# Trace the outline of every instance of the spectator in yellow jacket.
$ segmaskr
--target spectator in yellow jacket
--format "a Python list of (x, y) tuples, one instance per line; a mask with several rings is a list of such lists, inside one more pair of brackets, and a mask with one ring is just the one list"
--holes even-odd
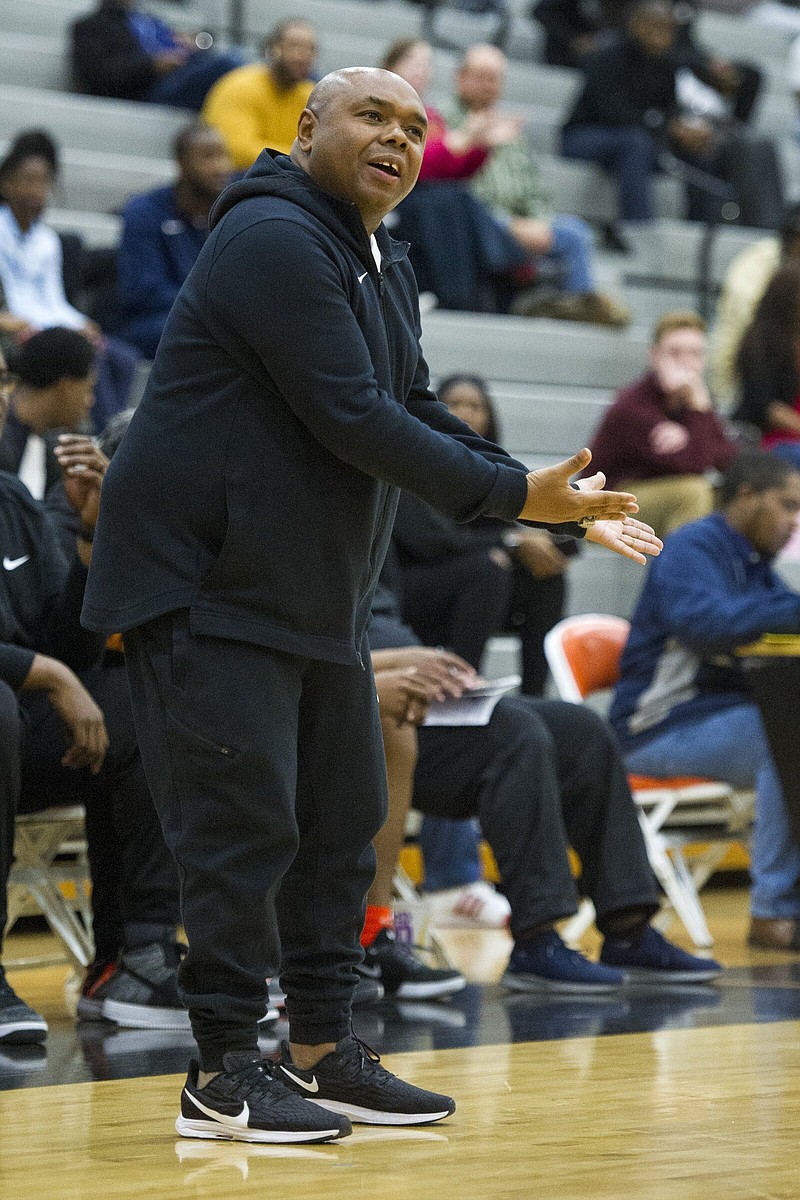
[(311, 77), (317, 53), (317, 38), (313, 27), (305, 21), (292, 19), (279, 22), (265, 39), (261, 49), (264, 61), (247, 65), (227, 73), (209, 92), (202, 111), (204, 120), (219, 131), (224, 139), (236, 169), (248, 169), (266, 146), (288, 154), (297, 132), (298, 120), (314, 85)]

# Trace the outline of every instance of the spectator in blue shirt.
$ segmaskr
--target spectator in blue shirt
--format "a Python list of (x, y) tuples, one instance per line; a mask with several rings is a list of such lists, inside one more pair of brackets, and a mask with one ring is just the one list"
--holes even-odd
[(243, 55), (237, 50), (211, 50), (213, 39), (207, 34), (190, 35), (173, 29), (157, 17), (140, 11), (137, 0), (100, 0), (95, 11), (77, 20), (71, 30), (72, 67), (78, 90), (93, 95), (144, 101), (200, 110), (208, 91), (222, 75), (244, 63)]
[(793, 840), (781, 786), (759, 713), (749, 693), (743, 660), (735, 658), (735, 651), (769, 633), (800, 633), (800, 595), (786, 586), (771, 564), (791, 536), (800, 513), (800, 473), (785, 460), (760, 452), (743, 454), (733, 461), (722, 480), (719, 511), (682, 527), (668, 538), (662, 556), (653, 563), (633, 619), (610, 716), (626, 753), (628, 770), (657, 777), (697, 775), (714, 777), (735, 786), (756, 789), (756, 816), (751, 855), (752, 879), (750, 945), (771, 949), (800, 950), (800, 848)]
[(196, 120), (180, 131), (175, 140), (174, 151), (179, 173), (175, 183), (131, 198), (123, 209), (123, 231), (118, 257), (118, 296), (121, 318), (118, 335), (136, 347), (149, 359), (154, 357), (168, 314), (208, 235), (208, 218), (211, 207), (230, 179), (232, 164), (225, 144), (218, 131)]

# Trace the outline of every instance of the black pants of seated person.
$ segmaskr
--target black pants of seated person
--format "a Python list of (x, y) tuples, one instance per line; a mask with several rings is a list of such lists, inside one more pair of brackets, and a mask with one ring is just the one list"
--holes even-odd
[(494, 560), (487, 549), (483, 547), (467, 554), (450, 557), (431, 564), (418, 564), (402, 567), (403, 617), (424, 644), (446, 646), (477, 668), (489, 637), (506, 630), (519, 634), (522, 654), (522, 692), (527, 695), (541, 695), (548, 672), (543, 650), (543, 635), (562, 618), (565, 596), (564, 575), (538, 579), (518, 563), (503, 567)]
[(647, 919), (660, 907), (659, 890), (649, 862), (622, 760), (613, 735), (601, 718), (587, 708), (562, 702), (518, 696), (502, 698), (485, 728), (420, 727), (418, 735), (418, 760), (414, 782), (413, 806), (421, 812), (438, 817), (477, 818), (497, 860), (501, 881), (511, 906), (511, 932), (517, 941), (542, 925), (575, 913), (580, 896), (569, 866), (568, 846), (572, 846), (582, 862), (581, 890), (594, 901), (600, 932), (614, 933), (615, 915), (637, 910)]
[(176, 866), (167, 849), (145, 779), (137, 746), (125, 673), (120, 667), (87, 671), (80, 678), (104, 713), (110, 744), (103, 767), (96, 777), (87, 769), (71, 770), (60, 765), (68, 741), (60, 718), (43, 692), (15, 692), (0, 682), (0, 933), (4, 927), (7, 913), (6, 885), (12, 861), (15, 812), (35, 812), (51, 806), (83, 804), (86, 812), (86, 830), (92, 888), (92, 904), (97, 961), (114, 961), (123, 946), (136, 946), (174, 936), (179, 919), (179, 884)]

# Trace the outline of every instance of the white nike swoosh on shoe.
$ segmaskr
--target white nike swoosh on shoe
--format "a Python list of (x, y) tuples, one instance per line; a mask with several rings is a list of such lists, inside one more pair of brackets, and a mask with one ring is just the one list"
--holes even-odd
[(291, 1072), (287, 1067), (283, 1066), (281, 1068), (286, 1075), (305, 1090), (310, 1093), (315, 1093), (319, 1092), (319, 1084), (314, 1075), (310, 1084), (309, 1083)]
[(358, 280), (361, 284), (368, 274), (366, 270), (362, 275), (358, 276)]
[(187, 1096), (194, 1105), (209, 1117), (221, 1125), (244, 1129), (248, 1129), (249, 1115), (249, 1105), (244, 1101), (242, 1112), (236, 1116), (225, 1114), (204, 1105), (195, 1094), (187, 1091)]
[(380, 979), (381, 971), (379, 966), (370, 966), (363, 962), (358, 968), (358, 972), (364, 976), (371, 979)]
[(7, 556), (3, 557), (3, 567), (8, 571), (12, 571), (16, 569), (20, 566), (29, 561), (30, 555), (26, 555), (15, 559), (12, 559)]

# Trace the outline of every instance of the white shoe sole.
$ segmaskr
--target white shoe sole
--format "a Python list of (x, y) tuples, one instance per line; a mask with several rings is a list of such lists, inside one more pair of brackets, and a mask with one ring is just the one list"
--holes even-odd
[(30, 1019), (8, 1022), (0, 1025), (0, 1042), (11, 1044), (19, 1044), (34, 1043), (42, 1041), (48, 1036), (48, 1026), (42, 1017), (37, 1020)]
[(448, 1109), (440, 1112), (411, 1114), (403, 1113), (389, 1113), (356, 1106), (351, 1104), (324, 1099), (318, 1100), (310, 1096), (305, 1098), (318, 1105), (330, 1111), (349, 1117), (352, 1122), (378, 1125), (397, 1126), (430, 1124), (452, 1115)]
[(129, 1028), (186, 1030), (191, 1028), (188, 1011), (184, 1009), (175, 1009), (120, 1002), (113, 1000), (103, 1000), (102, 1016), (106, 1019)]
[(309, 1143), (329, 1141), (344, 1136), (339, 1129), (294, 1132), (251, 1129), (234, 1129), (209, 1120), (198, 1120), (179, 1117), (175, 1124), (176, 1131), (183, 1137), (191, 1138), (277, 1144)]
[(399, 1000), (408, 999), (428, 999), (451, 995), (460, 991), (466, 986), (466, 980), (463, 976), (455, 979), (444, 981), (433, 981), (425, 983), (404, 983), (400, 985), (396, 992), (386, 994), (387, 998)]

